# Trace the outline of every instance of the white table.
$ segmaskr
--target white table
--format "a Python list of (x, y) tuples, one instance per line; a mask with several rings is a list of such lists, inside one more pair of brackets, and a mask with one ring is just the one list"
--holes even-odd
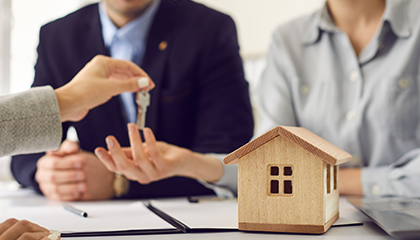
[[(330, 240), (345, 239), (354, 240), (393, 239), (384, 232), (343, 198), (340, 198), (340, 217), (356, 221), (364, 222), (365, 224), (361, 226), (333, 227), (326, 233), (321, 235), (286, 234), (264, 233), (232, 232), (217, 233), (190, 234), (173, 234), (151, 235), (124, 236), (110, 237), (69, 238), (63, 238), (66, 239), (73, 240), (94, 239), (175, 239), (204, 239), (208, 240), (215, 239), (293, 239), (325, 239)], [(60, 205), (61, 203), (49, 200), (41, 196), (35, 194), (29, 190), (10, 191), (8, 190), (0, 189), (0, 215), (2, 209), (6, 209), (12, 206), (43, 206)], [(132, 203), (136, 201), (124, 201), (128, 203)]]

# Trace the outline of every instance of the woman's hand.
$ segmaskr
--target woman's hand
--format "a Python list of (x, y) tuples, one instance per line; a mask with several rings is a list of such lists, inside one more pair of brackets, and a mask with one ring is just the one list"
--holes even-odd
[(62, 122), (69, 121), (79, 121), (87, 114), (89, 110), (106, 102), (114, 96), (124, 92), (135, 92), (144, 89), (152, 89), (154, 84), (146, 73), (142, 69), (132, 62), (114, 59), (104, 56), (98, 55), (91, 60), (69, 83), (55, 90), (60, 111), (60, 117)]
[(95, 153), (105, 166), (112, 172), (122, 174), (131, 180), (144, 184), (174, 176), (185, 176), (212, 182), (217, 181), (222, 175), (223, 171), (223, 167), (221, 163), (218, 159), (201, 154), (193, 152), (187, 149), (179, 147), (163, 142), (157, 142), (153, 133), (150, 128), (145, 128), (143, 131), (146, 142), (143, 143), (136, 125), (131, 122), (128, 126), (131, 148), (122, 148), (113, 135), (106, 138), (107, 145), (109, 152), (102, 148), (96, 148)]
[(26, 220), (9, 219), (4, 222), (0, 224), (0, 240), (13, 240), (17, 239), (40, 240), (52, 240), (61, 239), (58, 233), (53, 234), (48, 230)]

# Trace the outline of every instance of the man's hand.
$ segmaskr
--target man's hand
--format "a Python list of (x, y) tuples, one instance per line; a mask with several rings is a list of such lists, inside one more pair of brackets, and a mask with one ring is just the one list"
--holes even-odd
[(146, 142), (142, 143), (139, 132), (135, 124), (130, 123), (128, 125), (131, 148), (121, 148), (117, 140), (113, 136), (109, 136), (106, 140), (109, 152), (102, 148), (95, 149), (95, 153), (105, 166), (112, 172), (123, 174), (129, 179), (144, 184), (174, 176), (185, 176), (212, 182), (216, 181), (222, 176), (223, 170), (223, 166), (219, 160), (202, 154), (192, 152), (190, 150), (162, 142), (157, 142), (152, 132), (148, 127), (143, 130)]
[[(53, 238), (48, 238), (49, 234), (50, 236), (50, 231), (46, 229), (28, 221), (24, 220), (9, 219), (4, 222), (0, 224), (0, 240), (7, 240), (24, 239), (45, 240), (49, 240)], [(57, 238), (60, 239), (60, 237)]]
[(55, 90), (60, 110), (60, 117), (62, 122), (67, 121), (79, 121), (87, 114), (89, 110), (106, 102), (112, 97), (124, 92), (135, 92), (145, 88), (152, 89), (154, 84), (146, 73), (134, 63), (128, 61), (118, 60), (103, 56), (98, 55), (91, 60), (69, 83)]
[(38, 164), (38, 169), (35, 176), (36, 181), (38, 182), (41, 190), (45, 196), (51, 199), (63, 201), (88, 200), (99, 200), (113, 198), (112, 182), (113, 178), (113, 173), (109, 172), (92, 153), (80, 151), (79, 145), (75, 142), (65, 140), (59, 150), (47, 152), (46, 155), (39, 159)]

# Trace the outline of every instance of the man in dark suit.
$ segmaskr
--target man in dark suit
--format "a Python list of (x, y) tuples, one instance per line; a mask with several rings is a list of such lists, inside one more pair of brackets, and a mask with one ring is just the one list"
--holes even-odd
[[(140, 65), (150, 76), (156, 84), (156, 88), (151, 92), (151, 103), (147, 110), (146, 126), (152, 129), (157, 139), (184, 148), (201, 153), (229, 153), (244, 144), (252, 137), (253, 127), (252, 112), (249, 100), (248, 85), (245, 80), (237, 40), (235, 25), (230, 17), (189, 0), (139, 0), (135, 1), (121, 0), (106, 0), (100, 4), (90, 5), (42, 27), (40, 33), (40, 42), (38, 48), (38, 60), (35, 67), (35, 78), (33, 86), (50, 85), (57, 88), (65, 84), (91, 59), (98, 54), (115, 56), (121, 53), (115, 46), (107, 44), (103, 13), (100, 7), (106, 6), (105, 18), (109, 18), (118, 31), (136, 24), (142, 25), (143, 35), (138, 37), (139, 41), (144, 37), (144, 47), (131, 56), (131, 60)], [(74, 126), (77, 131), (81, 151), (73, 144), (62, 144), (62, 151), (37, 154), (15, 156), (12, 160), (12, 171), (17, 181), (23, 185), (31, 187), (50, 198), (61, 200), (79, 200), (108, 199), (116, 195), (125, 198), (144, 198), (209, 194), (214, 193), (194, 179), (178, 176), (143, 185), (132, 181), (128, 190), (117, 194), (119, 180), (103, 166), (92, 152), (99, 146), (105, 146), (104, 138), (109, 135), (114, 135), (123, 146), (129, 146), (127, 127), (127, 103), (118, 95), (105, 104), (91, 111), (83, 121), (77, 123), (69, 122), (63, 124), (64, 139), (69, 126)], [(148, 16), (150, 23), (138, 19)], [(126, 31), (136, 31), (133, 26)]]

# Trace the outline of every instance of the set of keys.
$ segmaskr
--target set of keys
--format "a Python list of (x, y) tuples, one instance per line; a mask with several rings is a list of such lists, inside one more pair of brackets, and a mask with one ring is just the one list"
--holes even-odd
[(145, 126), (146, 114), (147, 108), (150, 104), (150, 96), (148, 88), (147, 90), (141, 90), (141, 91), (137, 93), (136, 103), (138, 104), (138, 108), (137, 125), (138, 129), (142, 130)]

